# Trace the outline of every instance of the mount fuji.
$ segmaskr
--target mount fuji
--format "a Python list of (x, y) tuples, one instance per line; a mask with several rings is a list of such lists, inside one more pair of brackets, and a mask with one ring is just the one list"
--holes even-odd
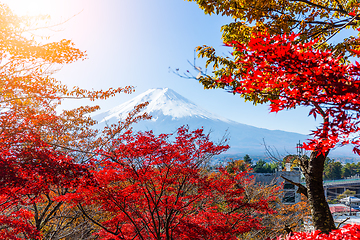
[(203, 127), (205, 132), (210, 132), (210, 139), (215, 142), (219, 142), (225, 135), (229, 138), (227, 142), (231, 148), (225, 153), (242, 157), (247, 153), (254, 159), (265, 158), (265, 149), (264, 142), (273, 149), (283, 155), (290, 154), (296, 154), (296, 144), (304, 141), (309, 137), (305, 135), (277, 130), (270, 130), (239, 123), (216, 115), (201, 108), (189, 100), (183, 97), (171, 89), (164, 88), (158, 89), (150, 89), (134, 98), (109, 110), (96, 115), (94, 119), (98, 121), (98, 127), (100, 128), (108, 124), (116, 123), (119, 119), (125, 119), (127, 115), (136, 105), (149, 101), (148, 106), (142, 110), (147, 112), (152, 116), (152, 120), (145, 120), (133, 125), (133, 129), (137, 131), (144, 131), (153, 130), (155, 134), (166, 133), (172, 133), (179, 127), (183, 125), (188, 125), (190, 129), (194, 129)]

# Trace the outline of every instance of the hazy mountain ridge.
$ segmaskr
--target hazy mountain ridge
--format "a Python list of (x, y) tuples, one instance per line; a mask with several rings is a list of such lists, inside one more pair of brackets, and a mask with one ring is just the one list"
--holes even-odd
[[(134, 109), (133, 107), (148, 100), (149, 104), (144, 110), (154, 117), (150, 120), (142, 121), (132, 126), (136, 130), (143, 130), (141, 131), (153, 130), (155, 134), (166, 133), (172, 133), (179, 127), (183, 125), (187, 125), (192, 129), (203, 127), (206, 132), (211, 132), (211, 140), (218, 143), (227, 133), (229, 138), (228, 144), (232, 147), (227, 151), (227, 154), (233, 154), (237, 156), (248, 154), (255, 159), (261, 158), (265, 158), (265, 151), (264, 142), (273, 149), (276, 149), (281, 155), (296, 154), (296, 144), (300, 141), (304, 141), (309, 137), (305, 135), (277, 130), (270, 130), (239, 123), (216, 115), (201, 108), (189, 100), (183, 97), (171, 89), (165, 88), (161, 89), (151, 89), (124, 103), (100, 114), (95, 116), (95, 119), (99, 121), (99, 127), (117, 122), (119, 118), (125, 119), (127, 113)], [(352, 155), (344, 156), (344, 151), (337, 150), (330, 155), (337, 156), (349, 157)]]

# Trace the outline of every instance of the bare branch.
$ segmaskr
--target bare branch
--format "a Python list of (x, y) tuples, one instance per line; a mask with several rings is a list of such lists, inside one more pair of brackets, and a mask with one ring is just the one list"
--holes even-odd
[(338, 8), (340, 9), (335, 8), (331, 8), (327, 7), (317, 4), (314, 3), (307, 0), (291, 0), (289, 1), (296, 2), (300, 2), (305, 3), (311, 6), (322, 9), (329, 11), (334, 11), (339, 12), (344, 14), (348, 14), (348, 12), (343, 10), (344, 9)]
[(347, 26), (349, 25), (356, 19), (360, 16), (360, 14), (356, 14), (352, 19), (341, 27), (339, 28), (330, 36), (324, 41), (315, 48), (318, 48), (323, 45), (323, 44), (329, 40), (333, 37), (339, 32)]
[(347, 217), (346, 219), (340, 222), (336, 228), (337, 228), (338, 230), (341, 225), (342, 224), (350, 219), (350, 217)]

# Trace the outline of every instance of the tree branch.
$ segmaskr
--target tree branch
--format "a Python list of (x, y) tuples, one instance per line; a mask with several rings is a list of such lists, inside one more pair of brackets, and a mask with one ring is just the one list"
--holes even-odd
[(356, 19), (360, 16), (360, 14), (356, 14), (352, 19), (341, 27), (339, 28), (330, 36), (324, 41), (315, 48), (318, 48), (333, 37), (340, 31), (345, 28), (345, 27), (349, 25)]
[(117, 233), (110, 230), (104, 226), (100, 223), (96, 221), (96, 220), (89, 216), (83, 208), (81, 204), (78, 204), (77, 206), (78, 208), (86, 218), (96, 225), (100, 227), (105, 230), (105, 231), (110, 233), (116, 236), (118, 235)]
[(299, 183), (297, 183), (291, 180), (286, 178), (287, 177), (281, 176), (281, 178), (283, 178), (285, 180), (298, 187), (297, 193), (303, 194), (306, 198), (308, 198), (307, 189), (306, 187)]
[(343, 10), (344, 9), (339, 9), (326, 7), (318, 4), (316, 4), (307, 0), (291, 0), (289, 1), (296, 2), (300, 2), (305, 3), (311, 6), (315, 7), (329, 11), (334, 11), (339, 12), (344, 14), (348, 14), (348, 12)]
[(344, 223), (345, 222), (351, 218), (349, 217), (346, 218), (346, 219), (339, 223), (337, 227), (335, 228), (339, 229), (340, 225)]

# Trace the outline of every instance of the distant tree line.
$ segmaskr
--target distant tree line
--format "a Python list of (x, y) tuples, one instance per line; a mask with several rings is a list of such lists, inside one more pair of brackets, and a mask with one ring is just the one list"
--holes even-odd
[[(325, 161), (323, 176), (323, 180), (331, 180), (342, 179), (356, 176), (360, 176), (360, 163), (347, 163), (344, 165), (340, 162), (336, 161), (327, 157)], [(297, 157), (294, 155), (287, 155), (281, 163), (276, 162), (272, 163), (268, 163), (261, 159), (251, 166), (251, 167), (255, 173), (271, 173), (275, 172), (279, 165), (281, 169), (284, 169), (285, 163), (291, 163), (291, 168), (296, 167), (298, 163), (297, 162)], [(244, 159), (245, 162), (245, 156)], [(251, 160), (250, 163), (251, 165)]]
[(227, 166), (228, 171), (232, 172), (232, 168), (235, 167), (239, 169), (241, 171), (249, 171), (249, 168), (251, 172), (260, 173), (271, 173), (275, 172), (278, 167), (279, 163), (268, 163), (261, 159), (259, 160), (254, 164), (253, 165), (252, 159), (247, 153), (243, 158), (243, 160), (237, 160), (235, 161), (233, 160), (228, 163)]
[[(278, 169), (284, 169), (286, 163), (291, 163), (291, 170), (298, 166), (298, 157), (295, 155), (289, 155), (283, 158), (283, 160), (279, 162), (273, 162), (269, 163), (261, 159), (254, 163), (251, 158), (247, 153), (241, 161), (237, 161), (237, 167), (241, 170), (248, 170), (249, 168), (253, 169), (251, 171), (255, 173), (274, 173)], [(339, 162), (335, 161), (335, 159), (331, 159), (327, 157), (325, 163), (323, 177), (324, 180), (331, 180), (342, 179), (359, 175), (360, 177), (360, 163), (347, 163), (344, 165)]]
[(261, 159), (257, 161), (255, 165), (252, 166), (254, 172), (257, 173), (274, 173), (278, 167), (278, 163), (268, 163)]
[[(235, 166), (241, 171), (249, 171), (256, 173), (273, 173), (277, 171), (277, 168), (281, 170), (285, 169), (285, 164), (290, 162), (292, 171), (295, 167), (299, 167), (299, 161), (297, 155), (288, 155), (283, 158), (282, 161), (276, 162), (267, 162), (261, 159), (254, 163), (252, 158), (247, 154), (243, 158), (243, 160), (233, 160), (227, 163), (227, 168), (230, 169)], [(344, 165), (334, 159), (327, 157), (325, 161), (323, 177), (324, 180), (331, 180), (342, 179), (356, 176), (358, 175), (360, 179), (360, 163), (347, 163)]]
[(334, 159), (326, 158), (326, 159), (324, 167), (324, 172), (323, 174), (324, 180), (330, 180), (341, 179), (355, 176), (360, 174), (360, 162), (358, 163), (347, 163), (343, 165), (339, 162), (335, 161)]

